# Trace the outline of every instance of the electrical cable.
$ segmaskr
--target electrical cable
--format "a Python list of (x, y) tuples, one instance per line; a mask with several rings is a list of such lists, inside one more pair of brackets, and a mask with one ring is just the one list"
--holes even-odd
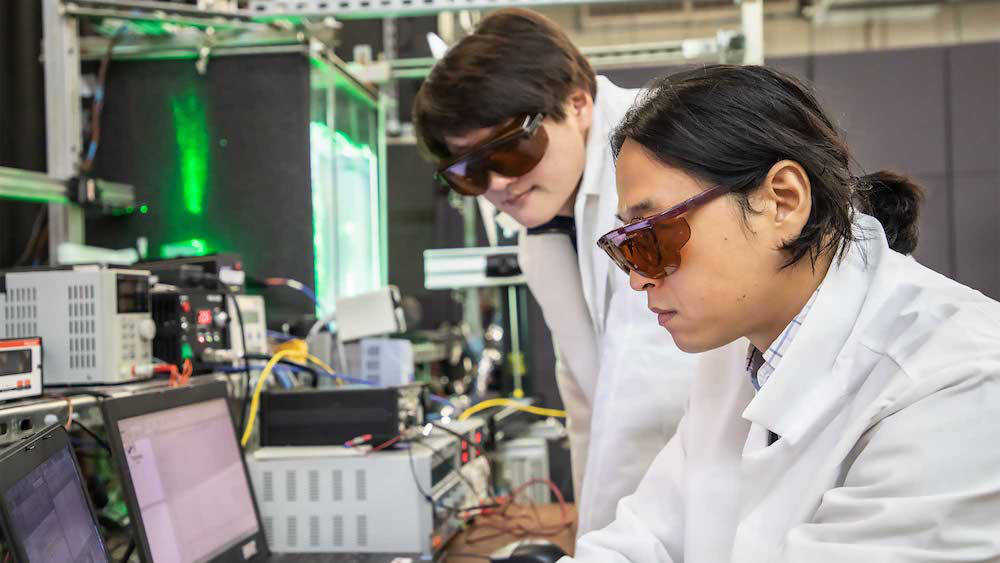
[(431, 393), (432, 394), (428, 394), (429, 399), (440, 404), (448, 406), (457, 411), (457, 409), (453, 403), (445, 397)]
[(111, 449), (108, 443), (102, 439), (94, 432), (89, 428), (77, 420), (73, 420), (72, 423), (78, 427), (87, 434), (104, 449), (110, 453)]
[(263, 285), (270, 287), (279, 287), (283, 286), (298, 291), (308, 298), (318, 307), (322, 308), (322, 304), (320, 303), (314, 290), (301, 282), (291, 278), (271, 277), (261, 280)]
[(450, 434), (458, 438), (462, 442), (467, 442), (475, 448), (481, 457), (486, 457), (484, 450), (480, 446), (480, 445), (470, 440), (458, 432), (440, 424), (433, 422), (428, 422), (434, 427)]
[(487, 409), (498, 406), (503, 406), (541, 416), (566, 418), (566, 414), (565, 410), (537, 407), (523, 404), (513, 399), (498, 398), (496, 399), (488, 399), (470, 407), (464, 411), (459, 415), (458, 420), (461, 421), (468, 419), (472, 415)]
[(121, 37), (127, 25), (121, 25), (109, 41), (107, 49), (100, 66), (98, 76), (98, 82), (94, 97), (94, 105), (92, 109), (91, 130), (91, 136), (84, 161), (81, 163), (80, 170), (85, 173), (91, 170), (99, 146), (101, 130), (101, 118), (105, 100), (107, 73), (112, 57), (114, 47)]
[[(341, 375), (336, 372), (327, 364), (315, 356), (307, 353), (303, 355), (299, 352), (288, 350), (291, 354), (297, 356), (301, 355), (307, 360), (319, 367), (323, 371), (318, 371), (314, 368), (305, 364), (297, 362), (293, 360), (281, 360), (281, 363), (310, 372), (315, 377), (323, 376), (335, 378), (342, 385), (345, 381), (353, 383), (369, 385), (374, 385), (364, 380), (349, 377)], [(268, 361), (274, 356), (265, 354), (250, 354), (246, 357), (250, 359)]]
[(31, 256), (36, 246), (38, 238), (41, 234), (42, 225), (47, 221), (47, 205), (42, 205), (37, 215), (33, 225), (31, 234), (22, 253), (13, 264), (16, 267), (25, 265), (27, 261)]
[(292, 355), (294, 352), (290, 350), (280, 350), (272, 357), (261, 371), (260, 375), (249, 406), (249, 416), (247, 420), (244, 432), (241, 438), (241, 446), (245, 447), (248, 442), (252, 432), (259, 406), (260, 395), (269, 375), (274, 367), (282, 358)]
[(240, 336), (242, 348), (243, 364), (246, 379), (244, 383), (244, 393), (240, 416), (240, 428), (244, 425), (246, 416), (248, 399), (249, 399), (251, 374), (247, 357), (246, 332), (244, 318), (238, 300), (228, 287), (218, 276), (206, 274), (205, 276), (215, 282), (219, 288), (231, 301), (235, 310), (240, 331)]
[(267, 330), (267, 336), (276, 340), (285, 341), (295, 340), (296, 337), (285, 333), (273, 330)]
[[(425, 443), (418, 438), (410, 440), (410, 441), (427, 448), (431, 451), (433, 456), (443, 461), (447, 461), (443, 454), (429, 445)], [(468, 487), (470, 491), (475, 495), (479, 494), (476, 490), (474, 485), (468, 477), (463, 474), (460, 466), (455, 472), (458, 476)], [(485, 491), (483, 496), (491, 499), (495, 496), (488, 482), (487, 485), (487, 490)]]
[(128, 547), (126, 550), (125, 554), (120, 561), (120, 563), (127, 563), (131, 557), (136, 545), (134, 537), (132, 537), (129, 542)]
[[(307, 371), (315, 377), (320, 375), (314, 367), (296, 362), (292, 360), (282, 359), (278, 363), (303, 371)], [(268, 361), (274, 356), (266, 354), (248, 354), (244, 356), (244, 360), (255, 360)]]

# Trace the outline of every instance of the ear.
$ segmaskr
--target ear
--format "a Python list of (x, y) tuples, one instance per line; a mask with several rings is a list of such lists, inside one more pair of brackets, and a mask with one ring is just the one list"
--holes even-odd
[(763, 210), (779, 245), (798, 237), (808, 220), (811, 210), (811, 184), (805, 170), (796, 162), (789, 160), (783, 160), (772, 166), (759, 193)]
[(592, 123), (594, 104), (591, 94), (585, 90), (581, 89), (574, 89), (568, 98), (566, 104), (567, 119), (573, 119), (577, 124), (580, 130), (589, 130)]

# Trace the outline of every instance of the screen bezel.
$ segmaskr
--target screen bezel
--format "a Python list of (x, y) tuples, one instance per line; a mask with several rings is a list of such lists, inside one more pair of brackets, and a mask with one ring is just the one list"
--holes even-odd
[(21, 541), (13, 541), (14, 534), (8, 523), (12, 517), (4, 497), (5, 492), (55, 454), (65, 448), (68, 449), (78, 477), (78, 483), (85, 499), (90, 516), (106, 553), (110, 559), (110, 554), (97, 522), (97, 518), (93, 503), (83, 481), (81, 469), (64, 427), (59, 424), (54, 424), (40, 431), (27, 440), (16, 443), (0, 453), (0, 521), (0, 526), (3, 530), (4, 537), (8, 539), (8, 548), (13, 549), (15, 561), (28, 561), (28, 556)]
[[(153, 563), (152, 555), (124, 451), (118, 424), (121, 420), (221, 398), (224, 402), (231, 421), (233, 420), (225, 382), (217, 381), (180, 387), (157, 389), (144, 393), (104, 400), (101, 405), (113, 459), (125, 493), (125, 501), (128, 508), (136, 543), (136, 549), (142, 561)], [(266, 541), (265, 533), (253, 486), (237, 437), (235, 425), (231, 425), (233, 429), (232, 437), (240, 453), (240, 459), (247, 482), (258, 528), (257, 532), (239, 541), (226, 551), (212, 559), (213, 563), (241, 563), (247, 561), (263, 561), (270, 554)], [(248, 541), (256, 541), (257, 554), (249, 558), (243, 558), (242, 549)]]

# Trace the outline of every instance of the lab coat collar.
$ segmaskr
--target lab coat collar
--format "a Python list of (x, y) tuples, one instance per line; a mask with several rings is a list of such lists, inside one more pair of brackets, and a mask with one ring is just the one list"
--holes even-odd
[(585, 147), (586, 163), (574, 207), (575, 218), (577, 229), (580, 271), (583, 282), (583, 293), (597, 334), (603, 334), (607, 306), (610, 260), (596, 245), (597, 238), (614, 228), (618, 198), (615, 183), (614, 161), (608, 139), (614, 129), (634, 102), (637, 91), (618, 87), (605, 77), (597, 76), (597, 94), (594, 104), (593, 118)]
[(615, 184), (606, 185), (600, 180), (608, 177), (607, 171), (611, 170), (610, 179), (614, 180), (614, 163), (609, 142), (610, 136), (624, 115), (625, 111), (634, 101), (636, 91), (620, 88), (604, 76), (597, 76), (597, 95), (594, 101), (593, 117), (586, 143), (586, 162), (577, 199), (578, 204), (583, 196), (590, 195), (599, 197), (608, 191), (616, 193)]
[(854, 225), (854, 232), (859, 241), (852, 244), (841, 260), (833, 263), (820, 287), (811, 311), (769, 381), (751, 401), (743, 413), (743, 418), (761, 425), (793, 444), (803, 437), (814, 425), (832, 419), (840, 409), (847, 394), (854, 388), (855, 382), (844, 380), (839, 364), (842, 351), (849, 345), (852, 334), (866, 302), (879, 269), (889, 251), (881, 225), (873, 218), (857, 213)]

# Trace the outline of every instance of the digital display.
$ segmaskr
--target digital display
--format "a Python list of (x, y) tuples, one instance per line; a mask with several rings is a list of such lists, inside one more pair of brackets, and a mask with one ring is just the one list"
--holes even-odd
[(243, 311), (242, 314), (244, 323), (249, 325), (251, 324), (255, 324), (259, 322), (259, 315), (257, 311), (252, 310), (250, 311)]
[(0, 351), (0, 376), (4, 376), (18, 374), (30, 373), (33, 369), (31, 364), (32, 358), (31, 348), (16, 350)]
[(208, 325), (212, 324), (213, 317), (211, 309), (199, 309), (197, 312), (197, 316), (196, 321), (198, 325)]
[(117, 311), (119, 314), (130, 313), (144, 313), (150, 311), (150, 302), (149, 279), (145, 276), (140, 276), (117, 274)]

